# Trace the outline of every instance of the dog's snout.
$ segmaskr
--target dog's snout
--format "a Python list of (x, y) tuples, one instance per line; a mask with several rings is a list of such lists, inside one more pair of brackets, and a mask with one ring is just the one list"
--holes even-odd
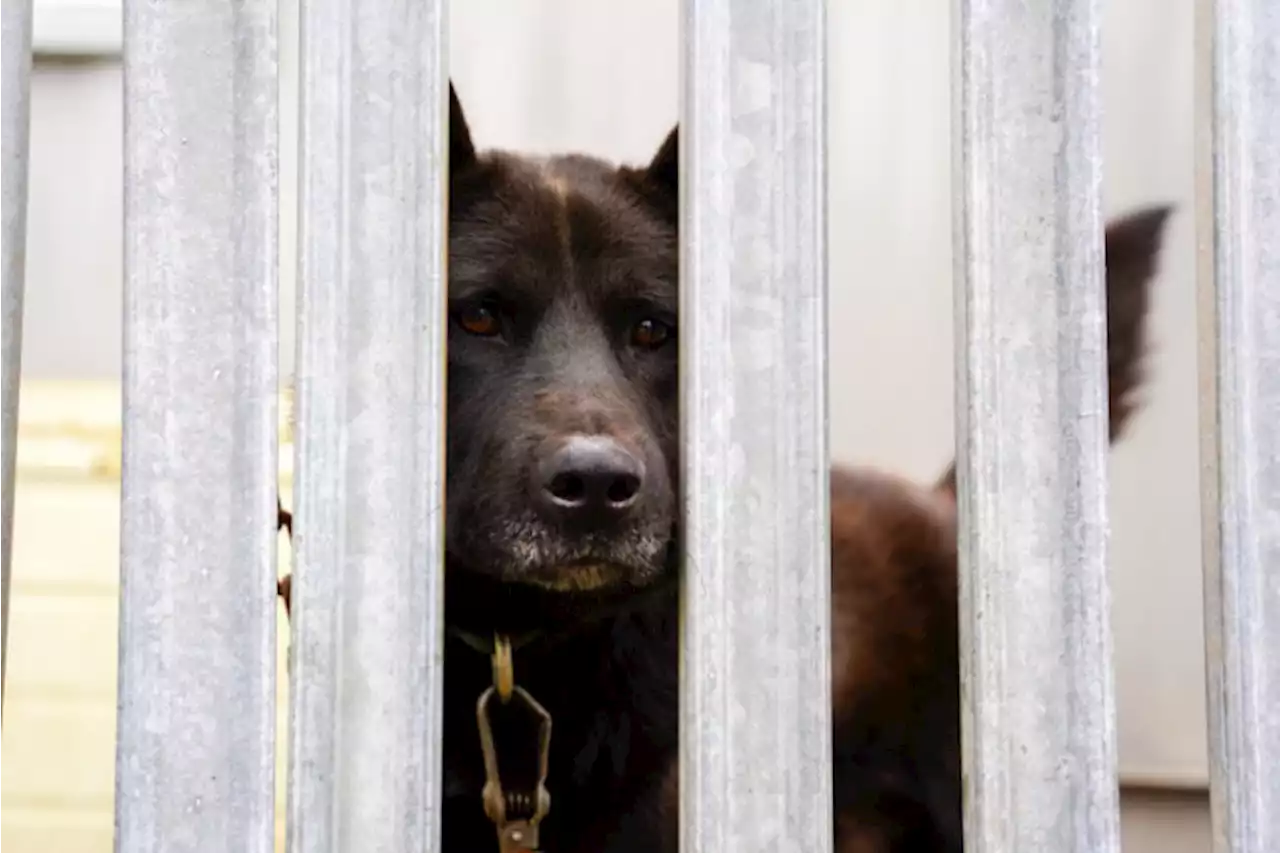
[(644, 464), (615, 439), (596, 435), (575, 435), (558, 442), (544, 450), (538, 462), (536, 484), (538, 501), (545, 513), (561, 521), (595, 525), (621, 520), (639, 501), (644, 481)]

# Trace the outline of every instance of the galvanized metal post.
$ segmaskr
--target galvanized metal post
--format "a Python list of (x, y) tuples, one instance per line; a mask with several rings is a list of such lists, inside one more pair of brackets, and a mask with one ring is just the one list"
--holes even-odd
[(0, 437), (2, 464), (0, 471), (0, 616), (0, 710), (2, 706), (7, 670), (7, 636), (8, 632), (14, 490), (24, 300), (29, 138), (32, 7), (32, 0), (4, 0), (2, 12), (3, 69), (2, 73), (3, 131), (2, 171), (3, 221), (3, 333), (0, 404), (3, 421)]
[(443, 632), (443, 433), (445, 358), (447, 83), (444, 0), (308, 0), (301, 5), (302, 149), (296, 430), (297, 452), (289, 845), (293, 853), (435, 850), (438, 842)]
[(277, 370), (277, 108), (275, 0), (134, 1), (125, 4), (125, 248), (124, 409), (119, 699), (115, 846), (122, 853), (266, 852), (273, 848)]
[(1280, 189), (1280, 6), (1270, 0), (1201, 0), (1198, 25), (1199, 195), (1203, 529), (1212, 819), (1215, 853), (1273, 853), (1280, 848)]
[(957, 436), (961, 582), (962, 706), (966, 844), (978, 851), (1065, 851), (1105, 853), (1118, 847), (1118, 805), (1107, 569), (1107, 396), (1102, 224), (1100, 211), (1099, 0), (1028, 3), (1021, 0), (957, 0), (954, 9), (957, 51), (954, 128), (956, 197)]
[(744, 0), (688, 0), (683, 7), (686, 57), (682, 142), (682, 395), (684, 442), (685, 577), (681, 698), (681, 849), (709, 853), (778, 850), (814, 852), (831, 850), (830, 566), (826, 370), (825, 12), (822, 0), (767, 4)]

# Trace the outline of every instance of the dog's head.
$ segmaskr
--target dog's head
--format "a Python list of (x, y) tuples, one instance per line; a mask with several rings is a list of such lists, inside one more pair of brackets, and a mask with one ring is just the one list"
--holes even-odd
[(451, 570), (477, 572), (499, 580), (569, 591), (646, 585), (666, 572), (677, 504), (678, 448), (677, 296), (677, 144), (674, 130), (646, 168), (619, 168), (580, 155), (539, 159), (494, 152), (476, 152), (459, 102), (451, 89), (447, 478), (446, 531)]

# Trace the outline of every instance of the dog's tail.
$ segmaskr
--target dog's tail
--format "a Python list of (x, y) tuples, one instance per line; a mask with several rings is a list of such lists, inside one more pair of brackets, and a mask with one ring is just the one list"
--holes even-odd
[[(1105, 247), (1107, 322), (1110, 440), (1113, 444), (1122, 436), (1138, 406), (1137, 392), (1145, 379), (1146, 329), (1151, 300), (1150, 296), (1167, 220), (1172, 211), (1171, 206), (1156, 206), (1138, 210), (1110, 223), (1105, 231)], [(954, 461), (937, 484), (937, 490), (954, 498), (956, 490), (956, 472)]]

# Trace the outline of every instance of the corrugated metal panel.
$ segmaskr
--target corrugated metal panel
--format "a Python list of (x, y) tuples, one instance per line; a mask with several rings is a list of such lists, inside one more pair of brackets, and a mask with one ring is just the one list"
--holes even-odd
[(1106, 338), (1100, 184), (1099, 1), (1028, 3), (1017, 0), (957, 0), (954, 7), (958, 64), (955, 70), (957, 357), (957, 459), (960, 537), (962, 714), (966, 844), (977, 850), (1104, 853), (1118, 849), (1118, 808), (1108, 580)]
[(682, 390), (684, 457), (685, 563), (681, 745), (682, 849), (716, 853), (780, 849), (810, 853), (831, 850), (830, 570), (827, 413), (825, 8), (821, 0), (766, 4), (745, 0), (689, 0), (684, 7), (686, 69), (682, 149)]
[(276, 5), (272, 0), (163, 2), (128, 3), (125, 16), (125, 283), (119, 712), (117, 756), (117, 851), (265, 853), (273, 846), (274, 769), (277, 332), (277, 106)]
[(441, 0), (315, 0), (302, 6), (302, 149), (296, 443), (297, 448), (290, 804), (290, 849), (296, 853), (434, 851), (439, 835), (443, 629), (443, 461), (447, 91), (444, 4)]

